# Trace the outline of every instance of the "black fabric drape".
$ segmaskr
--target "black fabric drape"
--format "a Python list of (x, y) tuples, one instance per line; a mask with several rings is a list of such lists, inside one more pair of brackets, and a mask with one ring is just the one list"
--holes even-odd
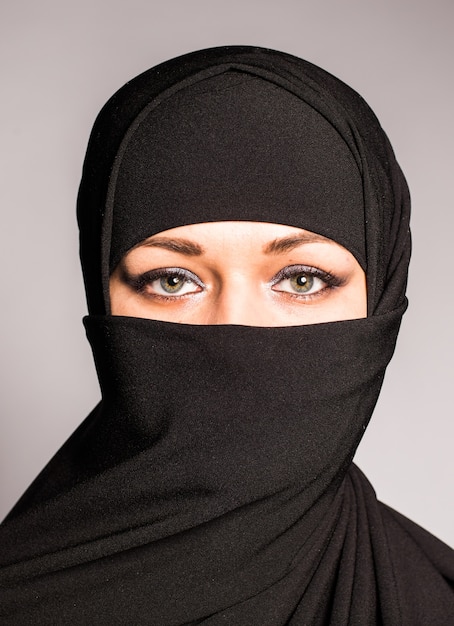
[[(185, 624), (280, 625), (448, 625), (454, 620), (454, 561), (451, 549), (377, 500), (371, 485), (351, 461), (374, 408), (406, 305), (405, 289), (410, 248), (408, 190), (387, 139), (370, 109), (354, 91), (322, 70), (286, 54), (257, 48), (231, 47), (193, 53), (154, 68), (127, 84), (106, 104), (95, 125), (87, 153), (78, 204), (82, 260), (90, 314), (84, 321), (100, 380), (102, 400), (27, 491), (1, 527), (0, 614), (4, 624), (143, 624), (174, 626)], [(128, 247), (159, 230), (191, 222), (227, 219), (263, 220), (300, 226), (334, 237), (352, 251), (367, 270), (369, 318), (294, 327), (193, 326), (109, 315), (108, 273)], [(269, 115), (249, 158), (256, 160), (244, 169), (215, 165), (194, 148), (205, 122), (216, 120), (213, 149), (231, 160), (244, 155), (240, 139), (251, 145), (252, 109), (263, 101), (263, 109), (284, 107), (285, 115)], [(311, 159), (323, 163), (323, 175), (342, 170), (352, 189), (351, 197), (337, 176), (331, 187), (312, 185), (320, 170), (307, 164)], [(265, 160), (261, 141), (271, 150), (271, 181), (282, 186), (279, 194), (256, 178)], [(249, 122), (231, 129), (238, 142), (226, 142), (226, 127), (240, 111)], [(276, 162), (280, 152), (298, 175), (284, 177)], [(210, 194), (223, 172), (224, 191), (217, 203)], [(260, 185), (265, 188), (263, 211), (252, 201)], [(295, 128), (288, 142), (278, 142), (287, 127)], [(162, 154), (174, 155), (179, 167), (172, 168)], [(313, 144), (317, 129), (330, 141)], [(239, 171), (242, 194), (232, 188)], [(201, 202), (204, 188), (211, 200), (205, 207)], [(190, 168), (191, 180), (175, 178)], [(314, 120), (314, 132), (300, 121)], [(330, 145), (338, 156), (330, 162)], [(313, 150), (300, 150), (304, 140)], [(221, 97), (227, 82), (229, 97)], [(301, 196), (301, 213), (294, 208)]]

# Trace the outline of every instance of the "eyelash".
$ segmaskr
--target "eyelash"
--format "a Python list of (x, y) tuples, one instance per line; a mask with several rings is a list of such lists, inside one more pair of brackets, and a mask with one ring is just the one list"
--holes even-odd
[[(274, 291), (288, 294), (288, 296), (307, 300), (320, 296), (325, 291), (341, 286), (345, 283), (345, 279), (312, 266), (300, 265), (291, 265), (284, 268), (277, 273), (270, 282), (271, 287)], [(291, 280), (304, 275), (321, 280), (325, 285), (313, 293), (297, 293), (280, 289), (274, 289), (273, 288), (284, 280)]]
[(125, 281), (137, 292), (155, 298), (167, 300), (174, 300), (185, 296), (187, 294), (175, 295), (168, 295), (153, 293), (152, 294), (146, 293), (146, 288), (157, 280), (164, 278), (178, 277), (187, 282), (191, 282), (203, 289), (204, 285), (196, 275), (189, 271), (177, 267), (175, 268), (163, 268), (152, 270), (136, 276), (132, 276), (125, 273), (124, 277)]
[[(306, 301), (319, 296), (327, 290), (341, 286), (345, 283), (345, 279), (330, 273), (311, 266), (301, 265), (291, 265), (280, 270), (268, 283), (273, 291), (280, 293), (284, 293), (290, 297)], [(193, 273), (182, 268), (174, 267), (176, 268), (162, 268), (153, 270), (134, 276), (124, 273), (124, 279), (127, 284), (138, 293), (154, 298), (168, 301), (183, 298), (187, 295), (193, 295), (198, 292), (192, 291), (188, 293), (169, 295), (154, 293), (147, 293), (146, 288), (159, 279), (175, 277), (180, 278), (184, 281), (192, 283), (201, 289), (205, 287), (204, 283)], [(325, 285), (313, 293), (300, 293), (274, 288), (280, 283), (285, 280), (295, 279), (302, 275), (306, 275), (318, 279)]]

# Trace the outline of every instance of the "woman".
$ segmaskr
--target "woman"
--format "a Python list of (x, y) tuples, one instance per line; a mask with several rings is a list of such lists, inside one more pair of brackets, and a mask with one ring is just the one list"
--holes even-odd
[(451, 551), (428, 533), (377, 501), (371, 485), (351, 462), (375, 404), (406, 305), (405, 290), (410, 249), (408, 191), (391, 148), (373, 113), (356, 93), (326, 72), (294, 57), (262, 48), (235, 47), (206, 50), (181, 57), (142, 74), (117, 92), (100, 113), (90, 139), (78, 201), (82, 261), (90, 314), (85, 321), (102, 388), (102, 401), (42, 473), (11, 512), (2, 530), (2, 600), (4, 624), (213, 624), (256, 625), (293, 624), (447, 624), (452, 622), (454, 565)]

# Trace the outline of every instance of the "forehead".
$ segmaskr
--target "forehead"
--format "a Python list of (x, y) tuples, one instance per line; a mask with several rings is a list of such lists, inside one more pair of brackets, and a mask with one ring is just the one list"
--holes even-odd
[(296, 235), (302, 236), (308, 241), (330, 242), (330, 239), (306, 229), (280, 223), (261, 222), (242, 220), (234, 221), (219, 221), (189, 224), (165, 230), (150, 236), (137, 245), (143, 245), (150, 241), (165, 237), (172, 238), (187, 237), (204, 238), (208, 239), (223, 236), (232, 240), (243, 238), (249, 238), (250, 243), (253, 244), (255, 240), (260, 239), (280, 238), (285, 236)]

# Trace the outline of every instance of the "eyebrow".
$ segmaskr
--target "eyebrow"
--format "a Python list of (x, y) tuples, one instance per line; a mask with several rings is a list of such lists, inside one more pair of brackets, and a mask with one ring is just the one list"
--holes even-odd
[(178, 238), (154, 237), (140, 244), (140, 246), (153, 247), (158, 247), (189, 256), (200, 256), (205, 252), (204, 248), (198, 244), (190, 241), (186, 239)]
[(329, 239), (321, 235), (307, 232), (305, 233), (275, 239), (263, 247), (263, 252), (266, 254), (279, 254), (291, 250), (300, 245), (310, 243), (330, 243)]
[[(263, 246), (263, 254), (280, 254), (291, 250), (300, 245), (311, 243), (322, 243), (331, 242), (328, 238), (314, 233), (307, 232), (300, 234), (277, 238)], [(202, 246), (189, 240), (182, 238), (176, 238), (158, 237), (156, 236), (138, 245), (137, 247), (155, 247), (162, 248), (188, 256), (198, 256), (203, 255), (206, 251)]]

